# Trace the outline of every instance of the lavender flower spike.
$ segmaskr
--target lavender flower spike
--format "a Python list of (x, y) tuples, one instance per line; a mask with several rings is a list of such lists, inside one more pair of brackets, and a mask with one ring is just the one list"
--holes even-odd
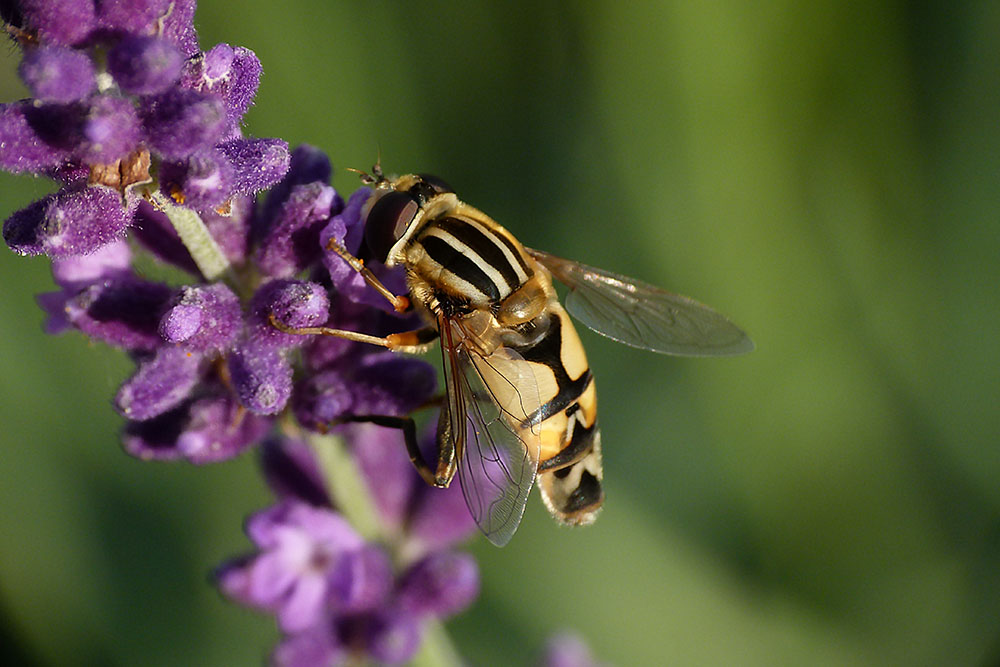
[[(287, 329), (342, 328), (382, 336), (416, 327), (415, 316), (395, 313), (353, 270), (325, 249), (331, 239), (358, 253), (364, 244), (362, 213), (371, 191), (362, 187), (347, 202), (331, 185), (332, 166), (322, 151), (305, 145), (290, 152), (285, 140), (245, 137), (242, 122), (260, 84), (261, 63), (250, 49), (220, 43), (202, 54), (193, 22), (195, 0), (22, 0), (4, 5), (3, 15), (24, 55), (19, 71), (33, 98), (0, 106), (0, 169), (54, 179), (53, 193), (23, 206), (3, 223), (3, 239), (16, 254), (49, 256), (58, 290), (39, 296), (51, 334), (70, 330), (120, 349), (135, 361), (135, 370), (117, 391), (113, 405), (126, 420), (120, 442), (127, 453), (145, 461), (181, 461), (199, 465), (228, 460), (259, 444), (264, 475), (278, 500), (246, 521), (253, 552), (219, 567), (216, 583), (229, 598), (275, 616), (284, 637), (271, 655), (277, 665), (315, 665), (351, 660), (396, 663), (411, 659), (443, 618), (463, 610), (479, 593), (479, 573), (475, 560), (455, 547), (476, 530), (457, 485), (443, 491), (424, 484), (410, 464), (399, 432), (370, 424), (342, 423), (360, 415), (407, 416), (437, 394), (437, 373), (428, 363), (371, 346)], [(403, 273), (371, 262), (371, 269), (391, 290), (405, 290)], [(181, 268), (189, 280), (168, 284), (139, 276), (156, 275), (156, 264)]]

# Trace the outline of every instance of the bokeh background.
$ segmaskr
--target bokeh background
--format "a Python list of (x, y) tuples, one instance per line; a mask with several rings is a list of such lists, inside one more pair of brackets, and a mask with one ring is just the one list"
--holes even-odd
[[(221, 41), (254, 49), (265, 71), (247, 133), (315, 144), (328, 151), (337, 167), (369, 167), (380, 150), (386, 170), (434, 172), (532, 246), (646, 279), (712, 304), (746, 328), (758, 344), (752, 356), (726, 359), (675, 359), (643, 353), (582, 332), (600, 388), (608, 502), (596, 526), (579, 530), (558, 528), (533, 498), (518, 536), (502, 551), (476, 539), (484, 591), (473, 609), (448, 624), (456, 644), (473, 665), (529, 663), (551, 632), (572, 627), (606, 660), (623, 665), (996, 664), (1000, 655), (1000, 4), (987, 2), (468, 3), (202, 0), (196, 19), (204, 48)], [(46, 260), (19, 258), (0, 248), (0, 649), (5, 664), (258, 665), (277, 637), (271, 620), (225, 603), (206, 582), (213, 565), (248, 548), (240, 521), (270, 501), (251, 456), (211, 467), (141, 463), (120, 452), (110, 397), (131, 366), (119, 354), (72, 335), (45, 338), (33, 294), (52, 288)], [(53, 187), (47, 181), (0, 175), (0, 212), (4, 217)], [(25, 96), (16, 78), (17, 50), (0, 48), (0, 100)], [(334, 182), (346, 194), (358, 185), (342, 168)]]

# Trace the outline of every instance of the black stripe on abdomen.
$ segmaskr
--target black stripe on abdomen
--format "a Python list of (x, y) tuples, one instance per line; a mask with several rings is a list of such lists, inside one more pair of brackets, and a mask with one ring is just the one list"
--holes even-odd
[(538, 340), (529, 346), (512, 346), (526, 361), (543, 365), (551, 370), (558, 388), (556, 395), (525, 418), (522, 423), (523, 427), (541, 423), (553, 415), (565, 410), (581, 396), (593, 380), (592, 371), (588, 368), (575, 380), (569, 378), (562, 361), (562, 322), (561, 317), (548, 313), (542, 316), (550, 319), (544, 335)]

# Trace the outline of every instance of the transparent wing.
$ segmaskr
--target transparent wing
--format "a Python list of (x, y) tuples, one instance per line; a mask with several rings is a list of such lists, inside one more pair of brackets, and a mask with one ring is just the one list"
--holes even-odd
[(511, 539), (519, 524), (536, 474), (540, 449), (537, 425), (521, 426), (540, 403), (537, 385), (529, 363), (505, 347), (486, 358), (466, 348), (456, 325), (446, 322), (441, 336), (448, 399), (446, 405), (458, 456), (458, 474), (463, 494), (471, 514), (484, 535), (495, 545), (503, 546)]
[(638, 280), (568, 260), (537, 250), (526, 248), (527, 252), (549, 270), (555, 278), (570, 289), (565, 304), (567, 311), (593, 331), (627, 345), (665, 354), (692, 356), (719, 356), (741, 354), (751, 351), (754, 346), (748, 335), (718, 312), (689, 298), (672, 293)]

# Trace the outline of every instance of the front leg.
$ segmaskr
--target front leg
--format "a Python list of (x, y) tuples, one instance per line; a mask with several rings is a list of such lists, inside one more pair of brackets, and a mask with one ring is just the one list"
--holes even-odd
[(272, 311), (269, 315), (269, 323), (283, 333), (299, 335), (325, 335), (384, 347), (394, 351), (409, 352), (419, 352), (428, 344), (434, 341), (440, 335), (435, 327), (426, 327), (414, 330), (392, 334), (384, 337), (374, 336), (357, 332), (327, 327), (289, 327), (279, 320)]

